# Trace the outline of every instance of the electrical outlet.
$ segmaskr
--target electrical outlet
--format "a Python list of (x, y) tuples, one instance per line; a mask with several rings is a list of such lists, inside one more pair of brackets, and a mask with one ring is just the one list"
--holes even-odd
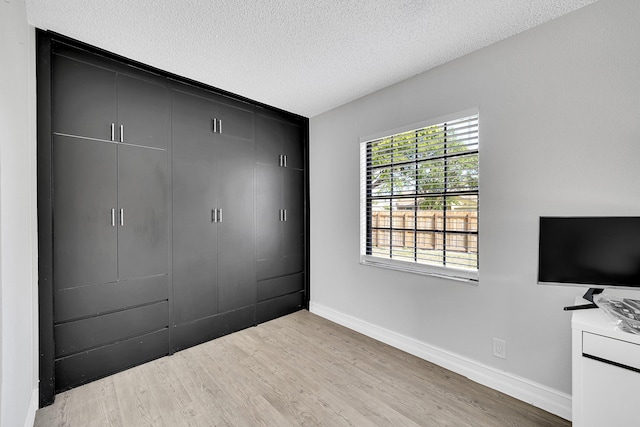
[(507, 359), (506, 345), (506, 341), (497, 338), (493, 338), (493, 355), (498, 358)]

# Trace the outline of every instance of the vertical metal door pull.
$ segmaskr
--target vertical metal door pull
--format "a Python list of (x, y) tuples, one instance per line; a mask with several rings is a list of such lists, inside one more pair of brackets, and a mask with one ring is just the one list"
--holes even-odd
[(120, 125), (120, 142), (124, 142), (124, 134), (123, 125)]
[(287, 156), (285, 155), (283, 155), (283, 160), (284, 158), (283, 165), (286, 169), (287, 165)]
[(219, 215), (218, 222), (220, 222), (220, 224), (223, 220), (223, 212), (222, 208), (220, 209), (219, 210)]
[(124, 226), (124, 210), (122, 207), (120, 210), (120, 226)]
[(211, 222), (213, 223), (217, 222), (217, 210), (215, 209), (211, 209)]
[(219, 123), (219, 133), (221, 134), (223, 133), (222, 128), (222, 121), (220, 118)]
[(111, 123), (111, 141), (115, 141), (115, 123)]
[(217, 119), (215, 118), (213, 118), (213, 132), (216, 133), (217, 133)]
[(285, 209), (283, 209), (283, 221), (286, 222), (287, 220), (287, 210)]
[(112, 208), (111, 211), (111, 223), (112, 227), (114, 227), (116, 226), (115, 209), (116, 208)]

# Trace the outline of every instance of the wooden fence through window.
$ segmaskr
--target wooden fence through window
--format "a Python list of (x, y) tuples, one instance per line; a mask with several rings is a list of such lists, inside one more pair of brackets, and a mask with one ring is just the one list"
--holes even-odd
[[(411, 248), (415, 247), (419, 250), (442, 250), (444, 246), (444, 231), (445, 215), (443, 211), (399, 211), (376, 211), (372, 213), (371, 232), (371, 239), (372, 247), (388, 248), (392, 240), (394, 247), (406, 247)], [(471, 253), (477, 253), (478, 232), (478, 223), (477, 212), (446, 211), (446, 250)], [(477, 234), (461, 233), (455, 233), (455, 231), (468, 232), (474, 232)], [(419, 231), (421, 230), (439, 230), (437, 231)], [(393, 227), (390, 226), (393, 220)]]

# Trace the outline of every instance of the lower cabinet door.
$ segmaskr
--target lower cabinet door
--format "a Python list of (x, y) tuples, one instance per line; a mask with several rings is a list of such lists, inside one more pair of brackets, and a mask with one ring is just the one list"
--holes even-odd
[(144, 363), (169, 354), (169, 328), (165, 328), (136, 337), (116, 342), (112, 344), (99, 347), (73, 355), (61, 358), (55, 360), (55, 387), (57, 393), (68, 389), (112, 374)]
[(303, 308), (304, 300), (304, 291), (294, 293), (285, 295), (260, 302), (259, 301), (256, 307), (256, 322), (261, 323), (289, 314), (299, 310)]
[(258, 281), (258, 300), (259, 302), (297, 292), (304, 290), (304, 274), (301, 272), (295, 274), (269, 279)]
[(169, 314), (167, 301), (162, 301), (157, 303), (101, 315), (59, 323), (54, 326), (54, 333), (56, 344), (55, 354), (56, 390), (60, 391), (89, 382), (153, 359), (169, 354)]

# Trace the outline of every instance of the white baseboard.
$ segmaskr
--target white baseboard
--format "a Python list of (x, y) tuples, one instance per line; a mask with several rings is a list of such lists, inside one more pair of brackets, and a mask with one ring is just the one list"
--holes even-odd
[(572, 399), (570, 395), (550, 388), (521, 377), (494, 368), (470, 359), (389, 330), (310, 301), (310, 312), (358, 332), (464, 376), (478, 383), (489, 387), (563, 418), (571, 421)]
[(27, 415), (25, 420), (24, 427), (33, 427), (34, 425), (36, 413), (39, 405), (39, 390), (37, 387), (33, 390), (30, 403)]

